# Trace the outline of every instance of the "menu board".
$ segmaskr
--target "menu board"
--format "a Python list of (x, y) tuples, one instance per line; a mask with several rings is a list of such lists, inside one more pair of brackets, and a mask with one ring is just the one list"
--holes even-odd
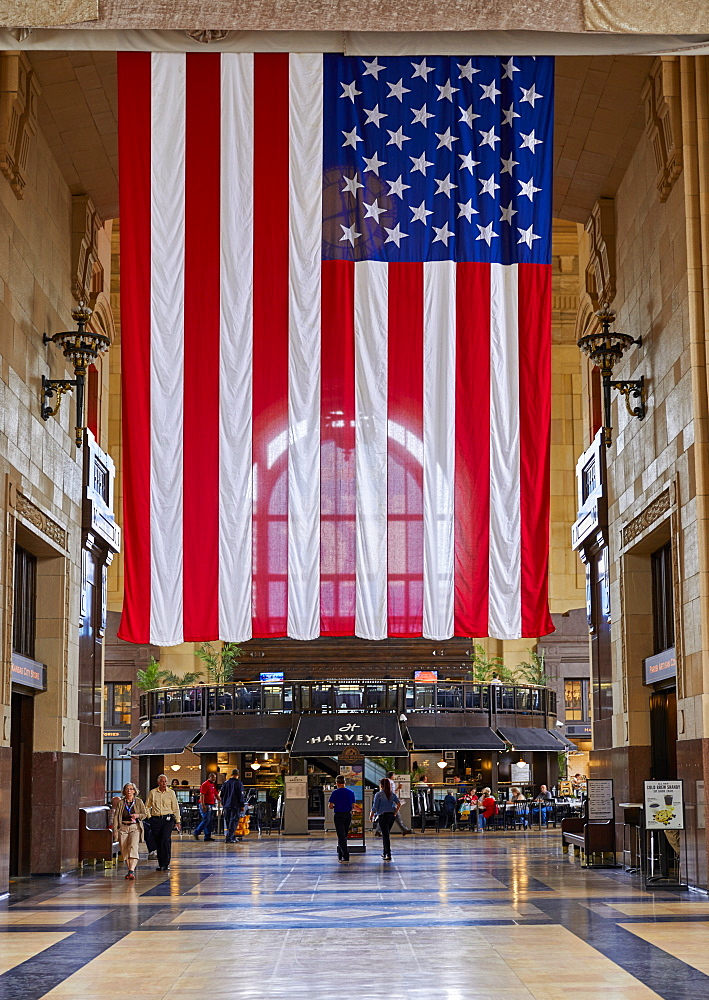
[(346, 787), (350, 788), (355, 796), (350, 827), (347, 836), (348, 843), (351, 847), (353, 841), (364, 845), (364, 812), (363, 793), (364, 789), (363, 770), (363, 764), (340, 766), (340, 774), (344, 775)]
[(394, 787), (399, 789), (396, 793), (402, 802), (410, 798), (411, 793), (410, 786), (410, 773), (405, 773), (403, 774), (394, 774), (393, 779)]
[(307, 776), (285, 776), (285, 783), (286, 799), (294, 800), (295, 799), (307, 799), (308, 795), (308, 780)]
[(531, 781), (531, 765), (528, 763), (511, 763), (511, 784), (529, 784)]
[(587, 779), (587, 806), (588, 810), (587, 817), (589, 821), (606, 821), (614, 818), (613, 779)]
[(644, 781), (645, 827), (649, 830), (677, 830), (684, 829), (683, 784), (681, 780), (672, 781)]

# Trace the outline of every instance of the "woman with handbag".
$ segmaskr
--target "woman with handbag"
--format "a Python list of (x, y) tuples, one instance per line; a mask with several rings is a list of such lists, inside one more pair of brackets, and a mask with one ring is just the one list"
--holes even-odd
[(374, 797), (370, 814), (370, 821), (377, 817), (382, 836), (382, 858), (386, 861), (391, 861), (390, 831), (396, 815), (400, 808), (400, 800), (392, 789), (392, 783), (386, 778), (382, 778), (380, 782), (380, 789)]
[(114, 835), (119, 841), (121, 855), (128, 869), (125, 879), (130, 880), (135, 880), (135, 872), (139, 858), (139, 844), (144, 839), (143, 822), (147, 817), (147, 810), (142, 800), (138, 797), (136, 785), (128, 781), (123, 788), (123, 795), (118, 801), (113, 811), (112, 818), (112, 827)]

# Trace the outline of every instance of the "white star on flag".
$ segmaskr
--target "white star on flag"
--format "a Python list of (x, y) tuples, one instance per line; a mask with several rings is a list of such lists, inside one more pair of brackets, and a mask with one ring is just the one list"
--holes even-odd
[(355, 101), (355, 97), (361, 94), (362, 92), (356, 89), (356, 82), (354, 81), (349, 84), (346, 84), (342, 82), (340, 84), (343, 89), (343, 93), (339, 96), (341, 98), (349, 97), (353, 104)]
[(386, 181), (389, 185), (389, 196), (396, 195), (400, 198), (404, 198), (403, 190), (409, 189), (410, 185), (403, 183), (402, 176), (401, 174), (396, 181)]
[(437, 148), (439, 149), (445, 146), (452, 151), (452, 142), (458, 141), (458, 137), (452, 135), (449, 126), (445, 133), (435, 133), (439, 141)]
[(471, 221), (473, 215), (480, 214), (472, 206), (472, 199), (470, 199), (465, 203), (458, 203), (458, 208), (459, 210), (457, 218), (463, 217), (469, 222)]
[(457, 188), (457, 186), (451, 182), (449, 173), (445, 179), (441, 180), (434, 178), (438, 186), (438, 187), (434, 194), (442, 193), (443, 194), (450, 198), (451, 190)]
[(494, 172), (488, 179), (478, 178), (478, 179), (481, 184), (481, 188), (480, 195), (487, 193), (494, 199), (494, 192), (500, 188), (500, 185), (495, 182)]
[(347, 132), (343, 130), (342, 133), (345, 138), (345, 142), (343, 143), (343, 147), (352, 146), (352, 148), (356, 148), (356, 144), (362, 141), (361, 137), (358, 136), (357, 132), (356, 127), (351, 131)]
[(418, 171), (420, 171), (425, 177), (427, 168), (433, 165), (433, 163), (425, 159), (425, 151), (418, 157), (409, 157), (412, 161), (411, 173)]
[(379, 216), (387, 211), (387, 209), (379, 207), (377, 198), (370, 204), (363, 202), (366, 209), (365, 218), (369, 217), (374, 218), (377, 223), (379, 223)]
[(379, 106), (377, 103), (373, 109), (369, 110), (365, 108), (364, 110), (367, 116), (365, 124), (373, 123), (378, 127), (380, 127), (380, 121), (389, 115), (379, 112)]
[(536, 139), (534, 129), (528, 134), (520, 133), (522, 139), (522, 143), (519, 149), (525, 148), (529, 148), (534, 155), (536, 145), (542, 144), (544, 141)]
[(461, 170), (468, 169), (472, 176), (473, 173), (473, 168), (481, 162), (473, 160), (473, 156), (472, 152), (465, 154), (458, 154), (461, 161), (459, 168)]
[(476, 241), (484, 240), (490, 247), (492, 238), (498, 238), (498, 234), (493, 231), (492, 228), (493, 223), (489, 223), (486, 227), (483, 227), (478, 224), (476, 224), (480, 234), (476, 237)]
[(515, 118), (519, 118), (520, 116), (514, 109), (514, 104), (511, 104), (508, 110), (501, 109), (503, 110), (503, 119), (501, 123), (503, 125), (507, 125), (512, 126), (513, 120)]
[(421, 77), (427, 82), (427, 77), (428, 73), (432, 72), (433, 68), (428, 66), (424, 57), (424, 59), (419, 63), (412, 62), (412, 66), (414, 70), (412, 78)]
[(482, 140), (479, 146), (489, 145), (493, 150), (495, 143), (500, 141), (499, 137), (495, 134), (494, 127), (487, 132), (480, 130), (480, 135), (482, 136)]
[(448, 229), (447, 222), (441, 228), (433, 226), (434, 231), (436, 234), (432, 242), (443, 242), (447, 248), (448, 243), (448, 239), (454, 236), (454, 232)]
[(400, 230), (400, 224), (397, 223), (396, 227), (392, 229), (385, 227), (383, 227), (388, 236), (384, 243), (394, 242), (398, 249), (401, 239), (408, 238), (408, 234)]
[(504, 71), (501, 79), (512, 79), (515, 72), (519, 72), (519, 68), (514, 65), (513, 58), (510, 58), (507, 63), (503, 63)]
[(502, 93), (497, 89), (494, 79), (490, 84), (486, 85), (480, 84), (483, 92), (481, 96), (481, 100), (485, 99), (489, 99), (494, 103), (496, 103), (496, 96)]
[(506, 173), (512, 176), (513, 172), (513, 167), (519, 165), (519, 162), (513, 159), (513, 154), (511, 153), (508, 159), (501, 158), (501, 162), (502, 166), (501, 171), (501, 175)]
[(426, 216), (434, 214), (425, 208), (425, 199), (418, 207), (410, 206), (409, 207), (413, 214), (412, 222), (415, 221), (419, 221), (426, 225)]
[(517, 214), (518, 214), (517, 210), (513, 208), (513, 204), (511, 200), (509, 204), (506, 209), (504, 206), (500, 206), (501, 214), (500, 222), (505, 222), (512, 225), (512, 217)]
[(355, 231), (355, 223), (349, 227), (346, 227), (340, 223), (340, 227), (343, 231), (343, 235), (340, 239), (340, 241), (349, 241), (353, 247), (355, 239), (361, 236), (361, 233)]
[(400, 102), (403, 102), (403, 93), (409, 93), (410, 89), (403, 87), (403, 78), (395, 84), (389, 83), (390, 92), (387, 96), (387, 98), (392, 97), (397, 97)]
[(367, 157), (363, 157), (365, 165), (365, 172), (369, 171), (374, 173), (378, 176), (380, 167), (385, 165), (386, 161), (380, 161), (376, 152), (375, 152), (373, 156), (368, 158)]
[(403, 134), (403, 126), (400, 126), (397, 131), (387, 130), (390, 136), (390, 139), (387, 143), (387, 145), (395, 145), (401, 150), (404, 141), (410, 141), (410, 137)]
[(481, 117), (481, 116), (473, 112), (471, 104), (467, 109), (461, 108), (461, 115), (460, 122), (468, 125), (472, 128), (473, 119), (474, 120)]
[(470, 60), (465, 64), (458, 64), (459, 74), (459, 79), (466, 79), (472, 83), (473, 74), (479, 74), (480, 70), (472, 66), (472, 60)]
[(534, 187), (534, 179), (532, 176), (529, 181), (525, 182), (518, 180), (521, 189), (517, 197), (527, 196), (530, 201), (533, 201), (534, 194), (539, 192), (542, 189)]
[(534, 83), (533, 83), (531, 88), (527, 89), (520, 87), (523, 96), (522, 97), (520, 103), (529, 102), (534, 109), (536, 99), (542, 99), (543, 95), (537, 92)]
[(365, 186), (359, 182), (356, 171), (353, 176), (349, 177), (346, 175), (342, 175), (342, 178), (345, 182), (345, 186), (342, 190), (343, 193), (348, 192), (356, 198), (356, 190)]
[(443, 86), (436, 84), (437, 89), (439, 89), (439, 94), (438, 101), (446, 99), (453, 103), (453, 94), (458, 92), (459, 88), (452, 87), (450, 78)]
[(540, 237), (533, 233), (533, 226), (532, 225), (526, 230), (518, 227), (518, 231), (521, 235), (521, 239), (517, 240), (518, 244), (525, 243), (531, 249), (534, 240), (540, 239)]
[(435, 116), (427, 111), (427, 107), (425, 102), (421, 109), (411, 109), (414, 115), (412, 123), (419, 123), (426, 127), (427, 127), (427, 120)]
[(372, 75), (377, 81), (379, 73), (387, 67), (379, 63), (376, 56), (372, 61), (363, 60), (364, 65), (366, 68), (362, 76)]

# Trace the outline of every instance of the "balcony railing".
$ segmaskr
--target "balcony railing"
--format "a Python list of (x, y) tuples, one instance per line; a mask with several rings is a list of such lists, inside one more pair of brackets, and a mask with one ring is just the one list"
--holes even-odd
[(278, 684), (252, 682), (161, 688), (142, 694), (140, 698), (141, 718), (167, 718), (257, 714), (388, 712), (400, 714), (477, 713), (492, 716), (505, 715), (556, 716), (556, 693), (548, 688), (524, 685), (482, 684), (465, 681), (418, 682), (405, 680), (354, 680), (329, 682), (289, 681)]

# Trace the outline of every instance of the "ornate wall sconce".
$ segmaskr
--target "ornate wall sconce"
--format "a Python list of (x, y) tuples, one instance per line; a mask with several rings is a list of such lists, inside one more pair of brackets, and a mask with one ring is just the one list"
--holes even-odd
[[(77, 330), (60, 332), (50, 337), (44, 334), (43, 340), (45, 344), (54, 343), (61, 347), (65, 358), (69, 360), (74, 369), (75, 379), (48, 379), (42, 376), (42, 400), (41, 415), (45, 421), (58, 412), (63, 394), (73, 388), (76, 388), (76, 428), (75, 441), (78, 447), (82, 444), (83, 428), (84, 391), (88, 366), (97, 359), (99, 354), (111, 345), (108, 336), (85, 330), (93, 311), (82, 302), (72, 312), (72, 317), (77, 324)], [(53, 407), (46, 401), (56, 395), (56, 403)]]
[(641, 346), (642, 338), (636, 338), (610, 329), (615, 317), (614, 311), (606, 308), (596, 312), (602, 330), (587, 334), (578, 341), (578, 347), (600, 369), (603, 389), (604, 421), (604, 439), (606, 447), (610, 447), (612, 439), (612, 428), (610, 415), (611, 399), (611, 389), (615, 388), (624, 396), (627, 410), (630, 415), (642, 420), (646, 414), (645, 403), (644, 377), (634, 380), (612, 380), (613, 368), (620, 363), (625, 353), (634, 345)]

